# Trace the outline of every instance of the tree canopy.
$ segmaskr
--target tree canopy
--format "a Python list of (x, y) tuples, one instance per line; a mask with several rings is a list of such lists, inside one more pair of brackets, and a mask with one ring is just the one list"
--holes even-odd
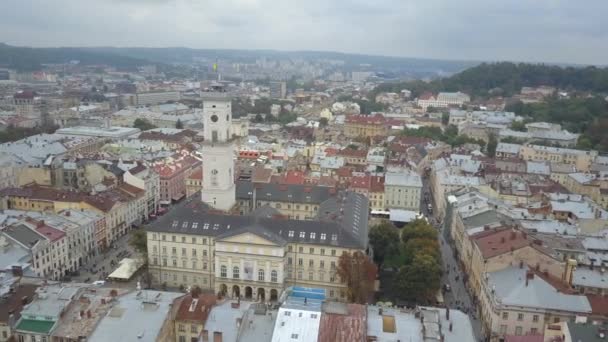
[(129, 241), (129, 245), (135, 249), (146, 261), (147, 259), (147, 238), (146, 231), (142, 229), (133, 230), (130, 237)]
[(4, 130), (0, 132), (0, 143), (11, 142), (26, 138), (35, 135), (43, 133), (53, 133), (57, 130), (58, 126), (51, 125), (45, 126), (39, 126), (32, 128), (27, 128), (17, 127), (10, 125)]
[[(582, 133), (578, 147), (587, 149), (593, 148), (603, 152), (608, 151), (608, 139), (605, 133), (608, 126), (608, 103), (601, 97), (575, 97), (563, 99), (552, 97), (543, 102), (526, 104), (519, 102), (515, 102), (507, 106), (505, 110), (514, 112), (517, 114), (525, 117), (526, 121), (543, 121), (560, 124), (562, 128), (575, 133)], [(515, 127), (524, 130), (519, 124)]]
[(388, 279), (382, 279), (391, 285), (389, 291), (394, 296), (390, 300), (397, 299), (426, 304), (430, 302), (440, 287), (441, 271), (441, 255), (437, 235), (437, 230), (424, 220), (419, 219), (409, 223), (399, 232), (389, 221), (371, 228), (369, 238), (374, 251), (374, 258), (378, 263), (396, 270)]
[(157, 128), (158, 127), (154, 125), (146, 119), (137, 118), (134, 122), (133, 125), (134, 128), (137, 128), (143, 131), (149, 130)]
[(479, 65), (465, 70), (452, 76), (427, 82), (419, 80), (395, 83), (380, 84), (374, 91), (375, 94), (382, 92), (398, 92), (404, 89), (410, 90), (414, 98), (425, 92), (453, 91), (463, 91), (475, 97), (486, 97), (494, 95), (509, 97), (520, 92), (522, 87), (528, 86), (533, 87), (544, 85), (556, 87), (562, 89), (573, 89), (583, 91), (599, 92), (604, 93), (608, 92), (608, 68), (586, 67), (585, 68), (552, 66), (541, 64), (500, 62), (496, 63), (483, 63)]
[(361, 304), (368, 303), (375, 289), (375, 282), (377, 274), (377, 266), (368, 258), (370, 257), (359, 251), (352, 253), (344, 252), (338, 260), (337, 273), (343, 283), (347, 285), (347, 295), (349, 301)]
[(467, 143), (473, 143), (478, 144), (483, 147), (486, 143), (483, 141), (471, 138), (466, 135), (459, 135), (457, 127), (453, 125), (450, 125), (444, 130), (438, 127), (423, 126), (416, 129), (405, 128), (400, 134), (407, 136), (424, 137), (435, 140), (444, 142), (454, 147), (463, 145)]
[(371, 228), (369, 234), (369, 243), (374, 247), (373, 254), (374, 260), (378, 265), (382, 265), (386, 256), (397, 253), (397, 244), (399, 240), (399, 232), (390, 222), (386, 221)]

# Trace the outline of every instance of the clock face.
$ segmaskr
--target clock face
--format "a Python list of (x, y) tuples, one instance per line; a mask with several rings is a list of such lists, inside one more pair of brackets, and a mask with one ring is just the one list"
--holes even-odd
[(216, 122), (218, 121), (218, 116), (214, 114), (214, 115), (211, 116), (211, 121), (215, 123)]
[(218, 170), (216, 169), (214, 169), (210, 172), (214, 175), (217, 175), (218, 174)]

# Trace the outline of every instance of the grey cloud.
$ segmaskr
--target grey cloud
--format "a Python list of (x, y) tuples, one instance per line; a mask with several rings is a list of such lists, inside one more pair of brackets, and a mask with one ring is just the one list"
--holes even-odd
[(483, 0), (304, 0), (96, 0), (0, 0), (0, 40), (10, 44), (40, 46), (134, 46), (181, 46), (209, 48), (312, 50), (330, 50), (348, 52), (434, 58), (488, 60), (516, 60), (605, 64), (608, 53), (608, 26), (602, 16), (608, 12), (608, 0), (587, 0), (583, 3), (565, 0), (513, 0), (505, 1)]

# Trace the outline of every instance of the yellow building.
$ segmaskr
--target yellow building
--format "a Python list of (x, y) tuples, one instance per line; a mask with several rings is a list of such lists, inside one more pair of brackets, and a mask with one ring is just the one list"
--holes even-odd
[(201, 294), (196, 291), (192, 291), (175, 301), (178, 306), (175, 311), (174, 320), (173, 318), (175, 342), (184, 342), (199, 341), (201, 334), (205, 329), (205, 324), (211, 310), (216, 303), (216, 296), (211, 294)]
[(186, 185), (186, 196), (188, 198), (201, 191), (203, 186), (202, 185), (203, 183), (202, 178), (203, 176), (202, 167), (198, 167), (185, 179)]
[(203, 289), (208, 289), (225, 296), (259, 300), (276, 300), (284, 288), (294, 285), (326, 289), (328, 298), (339, 300), (346, 297), (346, 286), (339, 281), (336, 271), (339, 257), (344, 252), (365, 251), (367, 244), (367, 200), (363, 196), (352, 194), (355, 203), (347, 200), (343, 206), (339, 202), (335, 209), (345, 214), (342, 218), (336, 217), (333, 221), (304, 221), (286, 220), (248, 216), (229, 216), (204, 213), (204, 207), (200, 201), (193, 199), (176, 208), (147, 229), (149, 268), (155, 283), (163, 283), (169, 286), (198, 286)]
[(353, 115), (347, 116), (344, 126), (344, 135), (349, 138), (364, 137), (369, 138), (377, 136), (386, 136), (388, 132), (387, 122), (383, 115), (378, 114), (376, 115)]
[(564, 187), (572, 193), (587, 196), (593, 200), (599, 203), (601, 197), (600, 188), (600, 181), (596, 179), (595, 175), (586, 173), (572, 173), (565, 178)]
[(104, 216), (105, 222), (103, 226), (104, 232), (95, 233), (104, 237), (99, 246), (102, 249), (127, 233), (132, 224), (140, 223), (143, 218), (147, 216), (146, 199), (144, 195), (144, 190), (123, 183), (120, 187), (94, 195), (81, 192), (59, 190), (52, 188), (33, 185), (17, 188), (4, 189), (0, 194), (0, 209), (10, 209), (58, 213), (65, 210), (74, 210), (89, 209)]
[(598, 155), (598, 152), (593, 150), (589, 151), (564, 148), (560, 148), (536, 145), (529, 144), (527, 145), (522, 145), (519, 151), (519, 157), (527, 161), (547, 161), (553, 163), (562, 163), (576, 166), (577, 170), (584, 172), (589, 171), (593, 162)]

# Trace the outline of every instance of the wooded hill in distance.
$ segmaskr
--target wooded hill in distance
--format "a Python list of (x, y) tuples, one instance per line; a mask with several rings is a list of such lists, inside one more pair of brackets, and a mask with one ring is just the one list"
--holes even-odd
[(4, 66), (21, 72), (36, 71), (41, 69), (42, 64), (57, 64), (68, 63), (71, 61), (78, 61), (82, 64), (87, 65), (110, 65), (120, 69), (132, 70), (141, 65), (149, 64), (151, 62), (141, 59), (101, 52), (87, 51), (82, 49), (69, 47), (45, 48), (18, 47), (0, 43), (0, 66)]
[(469, 94), (478, 99), (500, 96), (508, 97), (520, 93), (522, 87), (550, 86), (569, 92), (569, 98), (548, 97), (545, 102), (526, 104), (517, 101), (509, 103), (505, 109), (524, 117), (526, 121), (543, 121), (561, 124), (563, 128), (575, 133), (582, 133), (577, 146), (582, 149), (596, 149), (603, 152), (608, 152), (608, 113), (608, 102), (604, 99), (608, 92), (608, 68), (589, 67), (566, 67), (532, 64), (501, 62), (499, 63), (485, 63), (465, 70), (452, 76), (427, 82), (419, 80), (395, 83), (380, 84), (369, 97), (372, 102), (377, 94), (383, 92), (398, 92), (404, 89), (410, 90), (414, 98), (427, 91), (435, 93), (442, 91), (461, 91)]
[(519, 93), (522, 87), (534, 87), (543, 85), (550, 86), (570, 91), (585, 91), (598, 93), (608, 93), (608, 67), (600, 68), (591, 66), (585, 67), (564, 67), (539, 64), (534, 64), (503, 62), (496, 63), (483, 63), (479, 65), (465, 70), (450, 77), (442, 78), (427, 82), (419, 80), (384, 84), (377, 87), (375, 93), (384, 92), (397, 92), (403, 89), (412, 90), (412, 96), (416, 97), (427, 91), (433, 92), (446, 91), (460, 91), (465, 92), (475, 97), (503, 96), (507, 97)]

